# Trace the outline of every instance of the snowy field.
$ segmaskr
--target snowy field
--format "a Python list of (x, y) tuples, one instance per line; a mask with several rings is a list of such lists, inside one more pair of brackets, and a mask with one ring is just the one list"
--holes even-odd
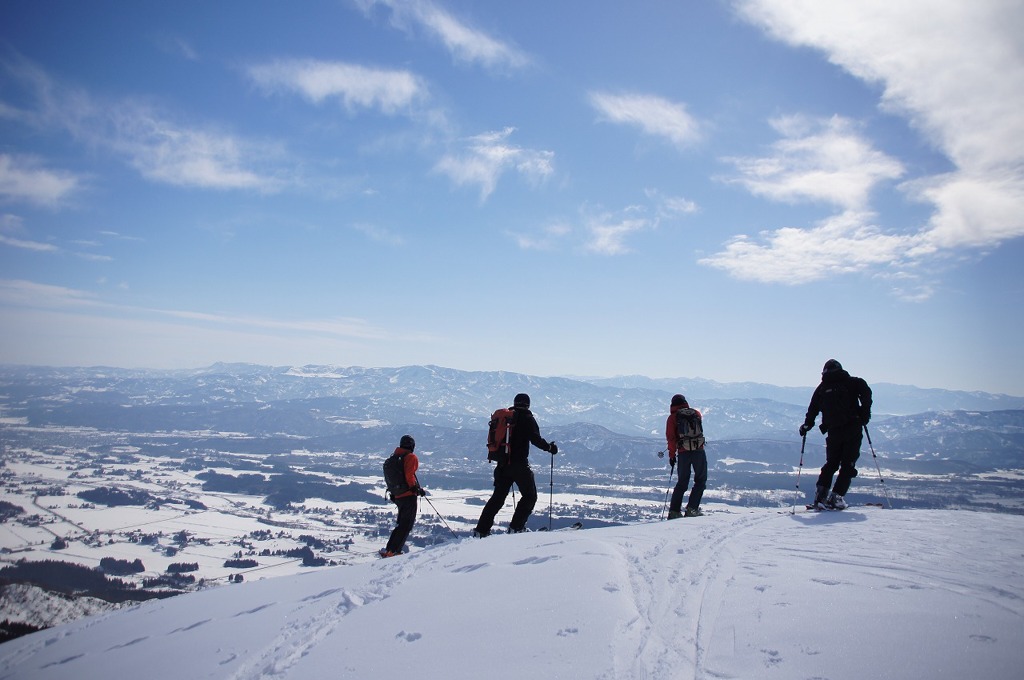
[(1024, 517), (989, 513), (855, 507), (837, 514), (711, 506), (716, 511), (702, 518), (591, 529), (455, 540), (394, 558), (205, 590), (84, 619), (0, 645), (0, 679), (30, 680), (126, 677), (255, 680), (259, 678), (372, 678), (407, 673), (420, 678), (661, 678), (900, 679), (1019, 679), (1024, 660)]

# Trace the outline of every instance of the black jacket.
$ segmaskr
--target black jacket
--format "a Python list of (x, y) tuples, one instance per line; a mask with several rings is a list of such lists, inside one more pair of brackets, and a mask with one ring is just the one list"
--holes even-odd
[(509, 464), (527, 464), (529, 449), (531, 443), (535, 446), (545, 451), (550, 451), (550, 444), (540, 435), (539, 426), (532, 412), (528, 408), (516, 407), (510, 439), (510, 449)]
[(852, 427), (858, 429), (869, 422), (871, 416), (872, 394), (870, 387), (862, 378), (851, 376), (846, 370), (837, 370), (823, 375), (821, 382), (813, 394), (805, 418), (805, 425), (809, 428), (813, 426), (816, 417), (820, 412), (823, 420), (820, 429), (823, 433), (847, 427)]

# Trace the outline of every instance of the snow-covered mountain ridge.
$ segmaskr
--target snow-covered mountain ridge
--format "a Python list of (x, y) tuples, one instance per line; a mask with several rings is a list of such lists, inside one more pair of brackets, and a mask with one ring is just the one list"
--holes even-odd
[(396, 558), (198, 592), (92, 617), (0, 645), (0, 679), (63, 679), (88, 677), (207, 678), (370, 678), (407, 672), (423, 678), (680, 678), (979, 678), (1018, 679), (1024, 646), (1024, 517), (1001, 514), (855, 507), (839, 514), (711, 507), (716, 511), (700, 519), (454, 541)]

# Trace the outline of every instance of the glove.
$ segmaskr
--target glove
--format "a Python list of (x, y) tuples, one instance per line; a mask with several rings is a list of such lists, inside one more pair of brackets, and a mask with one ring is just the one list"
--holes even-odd
[(670, 465), (674, 467), (676, 463), (676, 456), (674, 453), (670, 453), (669, 456)]
[(558, 448), (555, 442), (551, 442), (549, 446), (549, 451), (552, 455), (556, 455), (558, 452)]
[(867, 411), (862, 414), (862, 425), (867, 425), (870, 420), (871, 415), (869, 411)]
[(421, 487), (417, 487), (417, 494), (421, 497), (426, 497), (427, 493), (425, 489)]
[(802, 437), (806, 436), (807, 432), (811, 430), (814, 424), (809, 425), (805, 423), (799, 427), (799, 432)]

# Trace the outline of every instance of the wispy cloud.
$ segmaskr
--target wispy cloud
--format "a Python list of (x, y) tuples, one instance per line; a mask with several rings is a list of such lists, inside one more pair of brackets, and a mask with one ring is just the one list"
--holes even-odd
[(550, 151), (526, 149), (509, 144), (508, 139), (516, 129), (510, 127), (498, 132), (490, 132), (468, 138), (465, 142), (465, 148), (459, 155), (447, 154), (435, 165), (435, 170), (450, 177), (457, 185), (479, 185), (481, 202), (486, 200), (495, 189), (500, 176), (510, 170), (518, 173), (531, 181), (542, 181), (552, 174), (554, 153)]
[(652, 223), (647, 219), (635, 217), (629, 218), (604, 215), (590, 220), (587, 225), (587, 229), (591, 237), (586, 246), (587, 251), (603, 255), (619, 255), (631, 252), (625, 242), (626, 238), (633, 233), (650, 228)]
[(376, 225), (362, 222), (353, 224), (353, 228), (366, 236), (376, 242), (391, 246), (400, 246), (404, 245), (406, 241), (401, 235), (397, 234), (390, 230)]
[(0, 154), (0, 200), (23, 202), (50, 207), (57, 207), (82, 188), (83, 180), (82, 176), (66, 171), (46, 168), (41, 160), (32, 156), (16, 156), (8, 154)]
[(145, 177), (153, 181), (179, 186), (224, 190), (247, 189), (269, 192), (279, 191), (287, 181), (274, 175), (268, 166), (272, 159), (281, 159), (285, 152), (277, 145), (245, 139), (232, 134), (211, 129), (203, 129), (177, 124), (144, 107), (126, 105), (117, 111), (112, 146), (126, 157), (131, 165)]
[(14, 238), (0, 234), (0, 244), (12, 247), (39, 252), (56, 252), (60, 249), (53, 244)]
[[(277, 191), (291, 179), (279, 169), (283, 159), (283, 151), (277, 144), (248, 139), (208, 126), (197, 126), (179, 122), (150, 106), (127, 100), (103, 101), (86, 92), (57, 82), (36, 65), (22, 59), (3, 62), (3, 68), (26, 92), (35, 105), (17, 110), (8, 117), (38, 129), (55, 129), (68, 132), (83, 143), (98, 149), (111, 149), (151, 181), (181, 186), (214, 189), (251, 189), (268, 192)], [(67, 173), (40, 170), (33, 194), (18, 181), (30, 170), (7, 165), (11, 193), (16, 190), (40, 200), (62, 197), (79, 185), (81, 179)]]
[(388, 115), (410, 109), (417, 101), (427, 98), (427, 88), (423, 80), (409, 71), (379, 69), (341, 62), (295, 59), (291, 60), (279, 60), (249, 67), (247, 73), (256, 84), (270, 92), (294, 92), (316, 104), (328, 99), (338, 99), (350, 112), (359, 109), (377, 109)]
[(24, 280), (10, 280), (0, 279), (0, 304), (46, 309), (92, 307), (102, 305), (94, 294), (81, 290)]
[(525, 53), (508, 43), (498, 39), (460, 19), (428, 0), (356, 0), (367, 11), (376, 6), (388, 8), (391, 12), (391, 21), (397, 28), (411, 32), (419, 28), (442, 44), (456, 60), (467, 63), (478, 64), (488, 68), (520, 68), (529, 64), (531, 60)]
[(209, 313), (186, 310), (142, 308), (115, 304), (104, 301), (94, 293), (77, 289), (23, 280), (0, 279), (0, 305), (41, 310), (79, 311), (91, 308), (95, 314), (134, 318), (141, 321), (148, 318), (228, 328), (238, 332), (255, 331), (270, 331), (287, 334), (303, 334), (310, 333), (341, 338), (367, 340), (392, 339), (393, 334), (364, 320), (355, 318), (305, 319), (282, 319)]
[[(874, 184), (900, 176), (899, 163), (872, 149), (864, 140), (836, 128), (816, 136), (783, 134), (783, 140), (766, 159), (733, 159), (741, 174), (736, 180), (755, 193), (774, 200), (821, 200), (842, 206), (843, 213), (817, 226), (763, 232), (759, 244), (742, 235), (704, 262), (754, 280), (782, 280), (775, 259), (787, 260), (799, 241), (815, 242), (826, 250), (823, 264), (810, 268), (793, 261), (794, 280), (805, 281), (842, 271), (903, 265), (945, 255), (963, 247), (984, 248), (1024, 235), (1024, 115), (1024, 55), (1019, 48), (1024, 26), (1024, 8), (1017, 2), (994, 0), (972, 2), (917, 0), (896, 3), (880, 0), (844, 3), (780, 0), (734, 0), (739, 14), (783, 43), (822, 50), (828, 59), (857, 77), (882, 87), (881, 108), (907, 118), (926, 140), (947, 155), (955, 170), (904, 182), (908, 197), (934, 206), (927, 223), (903, 225), (902, 235), (885, 235), (871, 224), (867, 195)], [(838, 163), (844, 147), (853, 155), (852, 175), (847, 162)], [(826, 256), (845, 250), (845, 258)], [(812, 146), (825, 141), (820, 152)]]
[(640, 94), (614, 94), (603, 92), (592, 92), (589, 96), (590, 103), (599, 112), (601, 119), (614, 123), (629, 125), (636, 127), (646, 134), (667, 139), (676, 146), (681, 148), (690, 146), (700, 138), (700, 125), (688, 112), (684, 104), (674, 102), (657, 96)]

